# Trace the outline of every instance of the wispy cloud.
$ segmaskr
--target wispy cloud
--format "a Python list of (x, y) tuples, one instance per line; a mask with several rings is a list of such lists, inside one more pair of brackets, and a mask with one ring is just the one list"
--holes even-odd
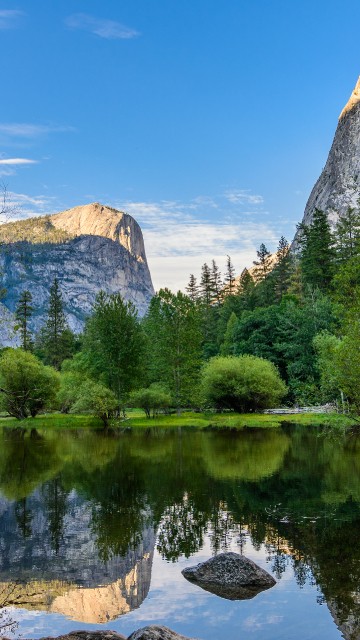
[(198, 196), (192, 200), (192, 203), (191, 208), (195, 208), (205, 206), (211, 208), (218, 208), (218, 204), (215, 200), (214, 198), (207, 196)]
[(22, 158), (0, 158), (0, 165), (14, 166), (21, 165), (37, 164), (39, 162), (37, 161), (32, 159)]
[(0, 10), (0, 30), (10, 29), (16, 27), (19, 19), (20, 18), (25, 15), (23, 11), (17, 10)]
[(13, 192), (9, 192), (9, 203), (12, 209), (15, 213), (14, 217), (17, 219), (22, 219), (38, 215), (43, 215), (51, 213), (55, 213), (58, 209), (56, 205), (56, 198), (54, 197), (44, 195), (30, 196), (26, 194)]
[(134, 38), (140, 35), (140, 33), (134, 29), (126, 26), (116, 21), (106, 19), (98, 18), (88, 14), (82, 13), (77, 13), (69, 16), (66, 20), (66, 25), (70, 28), (88, 31), (102, 38), (109, 39), (129, 39)]
[(260, 195), (253, 194), (247, 190), (238, 190), (229, 190), (225, 191), (224, 196), (231, 204), (241, 204), (246, 203), (254, 205), (262, 204), (264, 202), (264, 198)]
[(8, 177), (14, 175), (16, 172), (13, 168), (3, 167), (0, 166), (0, 177)]
[(246, 212), (242, 215), (230, 215), (223, 200), (214, 200), (217, 212), (217, 221), (212, 221), (205, 213), (210, 209), (206, 197), (203, 202), (203, 211), (193, 210), (192, 203), (168, 202), (131, 202), (115, 203), (116, 207), (126, 211), (138, 221), (143, 231), (147, 255), (155, 287), (168, 286), (173, 289), (185, 288), (190, 272), (199, 275), (204, 262), (210, 263), (213, 258), (217, 261), (220, 267), (224, 267), (227, 255), (231, 255), (236, 270), (239, 274), (245, 266), (252, 266), (252, 262), (256, 257), (256, 250), (261, 242), (275, 246), (277, 239), (275, 233), (271, 227), (263, 221), (255, 222), (246, 217)]
[(19, 157), (6, 158), (0, 157), (0, 177), (6, 177), (11, 176), (16, 174), (16, 169), (22, 167), (37, 164), (39, 161), (27, 158), (17, 158)]
[(74, 127), (61, 125), (22, 123), (0, 123), (0, 133), (10, 137), (15, 137), (34, 138), (43, 135), (55, 132), (70, 132), (75, 130)]
[[(231, 257), (238, 275), (246, 265), (251, 267), (260, 243), (264, 242), (270, 250), (275, 248), (278, 239), (269, 219), (265, 219), (259, 216), (255, 219), (248, 216), (248, 202), (235, 207), (223, 196), (203, 196), (184, 202), (173, 200), (166, 200), (157, 202), (141, 201), (113, 201), (108, 203), (117, 208), (127, 212), (135, 218), (142, 228), (148, 260), (155, 288), (167, 286), (174, 290), (184, 289), (188, 281), (190, 272), (199, 277), (203, 264), (215, 259), (220, 268), (224, 271), (227, 254)], [(58, 199), (47, 195), (30, 196), (25, 194), (11, 193), (12, 203), (19, 211), (18, 217), (21, 218), (55, 212), (69, 207), (69, 202), (64, 206)], [(98, 194), (91, 194), (90, 200), (98, 199)], [(12, 169), (8, 165), (4, 165), (4, 169)], [(257, 210), (256, 206), (251, 205), (251, 209)]]

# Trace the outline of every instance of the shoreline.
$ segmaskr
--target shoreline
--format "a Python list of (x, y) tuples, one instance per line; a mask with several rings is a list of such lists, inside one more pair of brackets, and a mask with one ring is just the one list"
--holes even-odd
[(38, 415), (34, 418), (27, 418), (21, 421), (11, 417), (0, 417), (0, 426), (11, 428), (40, 429), (90, 429), (106, 431), (117, 431), (121, 432), (142, 430), (152, 428), (173, 429), (180, 428), (203, 431), (220, 430), (240, 430), (246, 428), (277, 428), (287, 424), (336, 428), (347, 428), (359, 423), (346, 414), (328, 413), (296, 413), (283, 415), (279, 414), (262, 414), (258, 413), (248, 414), (224, 413), (202, 413), (184, 412), (180, 415), (160, 415), (153, 418), (142, 417), (142, 412), (136, 410), (128, 412), (128, 417), (124, 420), (113, 420), (107, 430), (103, 429), (101, 421), (92, 416), (81, 414), (69, 414), (53, 413)]

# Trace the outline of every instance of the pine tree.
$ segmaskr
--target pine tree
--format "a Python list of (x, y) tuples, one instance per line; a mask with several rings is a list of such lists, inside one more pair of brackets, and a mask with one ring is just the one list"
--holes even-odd
[(281, 235), (277, 249), (276, 255), (277, 257), (277, 264), (273, 271), (274, 286), (274, 290), (276, 301), (281, 301), (283, 295), (285, 295), (289, 287), (292, 268), (292, 256), (291, 256), (289, 244), (285, 238)]
[(251, 275), (245, 267), (241, 274), (237, 290), (237, 292), (241, 299), (241, 308), (244, 310), (253, 310), (255, 305), (255, 284), (253, 279)]
[(201, 299), (206, 305), (210, 305), (213, 297), (213, 290), (212, 285), (211, 272), (209, 267), (205, 262), (202, 267), (200, 285)]
[(63, 301), (58, 279), (56, 276), (50, 289), (50, 295), (47, 319), (37, 338), (37, 347), (38, 355), (43, 359), (46, 364), (49, 364), (59, 370), (63, 360), (72, 356), (75, 350), (75, 345), (76, 341), (74, 335), (68, 326), (63, 308)]
[(263, 243), (262, 243), (257, 251), (258, 260), (253, 262), (256, 268), (254, 270), (255, 280), (258, 282), (264, 280), (271, 270), (271, 266), (268, 259), (271, 254)]
[(288, 255), (289, 251), (289, 244), (283, 235), (280, 239), (279, 241), (276, 253), (278, 262), (279, 263)]
[(29, 322), (32, 315), (33, 309), (31, 305), (32, 301), (32, 296), (29, 290), (25, 290), (21, 295), (18, 302), (15, 313), (16, 318), (17, 322), (18, 320), (21, 339), (21, 346), (24, 350), (28, 351), (32, 351), (33, 345), (32, 336), (29, 327)]
[(335, 254), (333, 238), (328, 220), (326, 214), (319, 209), (315, 209), (311, 225), (308, 226), (303, 223), (297, 226), (300, 232), (300, 243), (301, 257), (300, 261), (303, 279), (305, 283), (313, 287), (317, 287), (323, 291), (328, 290), (333, 276), (335, 264)]
[(338, 263), (344, 263), (360, 254), (360, 210), (355, 208), (349, 207), (345, 213), (340, 216), (335, 228), (334, 238), (335, 242), (335, 247)]
[(192, 274), (190, 274), (188, 286), (187, 284), (186, 288), (185, 288), (190, 299), (194, 302), (196, 302), (199, 298), (199, 286), (198, 286), (196, 277)]
[(227, 256), (226, 271), (224, 279), (224, 284), (226, 288), (226, 294), (229, 295), (233, 295), (235, 292), (235, 269), (232, 263), (230, 256), (229, 255)]
[(217, 337), (217, 327), (219, 310), (219, 306), (216, 302), (216, 293), (213, 274), (214, 274), (214, 262), (213, 260), (212, 271), (206, 263), (202, 266), (200, 286), (200, 294), (202, 321), (201, 323), (203, 338), (203, 354), (205, 358), (211, 357), (216, 354), (218, 350)]
[(223, 287), (221, 277), (221, 273), (214, 259), (212, 260), (211, 275), (211, 284), (215, 299), (218, 305), (222, 303), (221, 302), (223, 297)]
[(273, 277), (271, 277), (273, 264), (269, 259), (271, 254), (262, 242), (257, 252), (258, 260), (254, 261), (255, 268), (253, 270), (254, 277), (256, 285), (255, 290), (256, 306), (263, 307), (269, 306), (275, 302), (274, 283)]
[(287, 292), (287, 294), (293, 297), (294, 299), (303, 300), (305, 295), (304, 289), (304, 285), (303, 276), (301, 268), (300, 261), (297, 256), (292, 261), (291, 271), (289, 281), (289, 286)]

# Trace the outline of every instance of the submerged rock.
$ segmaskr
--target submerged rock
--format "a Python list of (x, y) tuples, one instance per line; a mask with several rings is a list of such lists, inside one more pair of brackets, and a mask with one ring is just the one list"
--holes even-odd
[(195, 640), (178, 634), (170, 629), (163, 626), (153, 625), (144, 627), (136, 631), (129, 636), (128, 640)]
[(232, 552), (220, 554), (204, 562), (192, 567), (185, 568), (182, 572), (185, 578), (201, 587), (205, 590), (224, 598), (232, 600), (241, 599), (251, 599), (262, 591), (270, 588), (277, 583), (272, 576), (260, 567), (250, 560), (243, 556)]

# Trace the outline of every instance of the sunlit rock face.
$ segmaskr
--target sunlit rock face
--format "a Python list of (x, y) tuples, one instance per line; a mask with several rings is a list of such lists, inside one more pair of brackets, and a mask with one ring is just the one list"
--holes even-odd
[(49, 611), (62, 614), (74, 620), (89, 623), (104, 623), (139, 607), (147, 595), (150, 584), (153, 552), (144, 554), (127, 574), (111, 584), (92, 588), (71, 588), (63, 594), (56, 596), (49, 607)]
[(154, 291), (147, 262), (141, 229), (135, 220), (129, 215), (98, 203), (92, 203), (49, 216), (0, 225), (0, 238), (4, 243), (0, 257), (0, 268), (3, 273), (3, 285), (7, 291), (3, 302), (12, 313), (23, 290), (28, 289), (32, 293), (34, 310), (33, 329), (38, 329), (46, 312), (49, 298), (49, 288), (54, 278), (58, 278), (64, 302), (64, 306), (70, 327), (77, 332), (82, 330), (85, 318), (91, 313), (96, 294), (101, 290), (111, 293), (120, 293), (125, 300), (133, 302), (141, 316), (145, 313)]
[(135, 562), (134, 566), (124, 575), (112, 583), (91, 588), (82, 587), (72, 584), (55, 580), (32, 580), (23, 584), (0, 582), (1, 593), (9, 594), (6, 603), (20, 608), (41, 610), (64, 615), (69, 618), (81, 622), (95, 624), (105, 623), (131, 611), (139, 607), (147, 596), (150, 587), (153, 553), (147, 552)]
[(326, 164), (310, 195), (304, 212), (303, 223), (307, 225), (311, 224), (314, 212), (316, 208), (326, 212), (331, 225), (336, 224), (339, 216), (345, 212), (349, 206), (356, 206), (360, 193), (360, 76), (349, 100), (340, 115), (335, 135)]

